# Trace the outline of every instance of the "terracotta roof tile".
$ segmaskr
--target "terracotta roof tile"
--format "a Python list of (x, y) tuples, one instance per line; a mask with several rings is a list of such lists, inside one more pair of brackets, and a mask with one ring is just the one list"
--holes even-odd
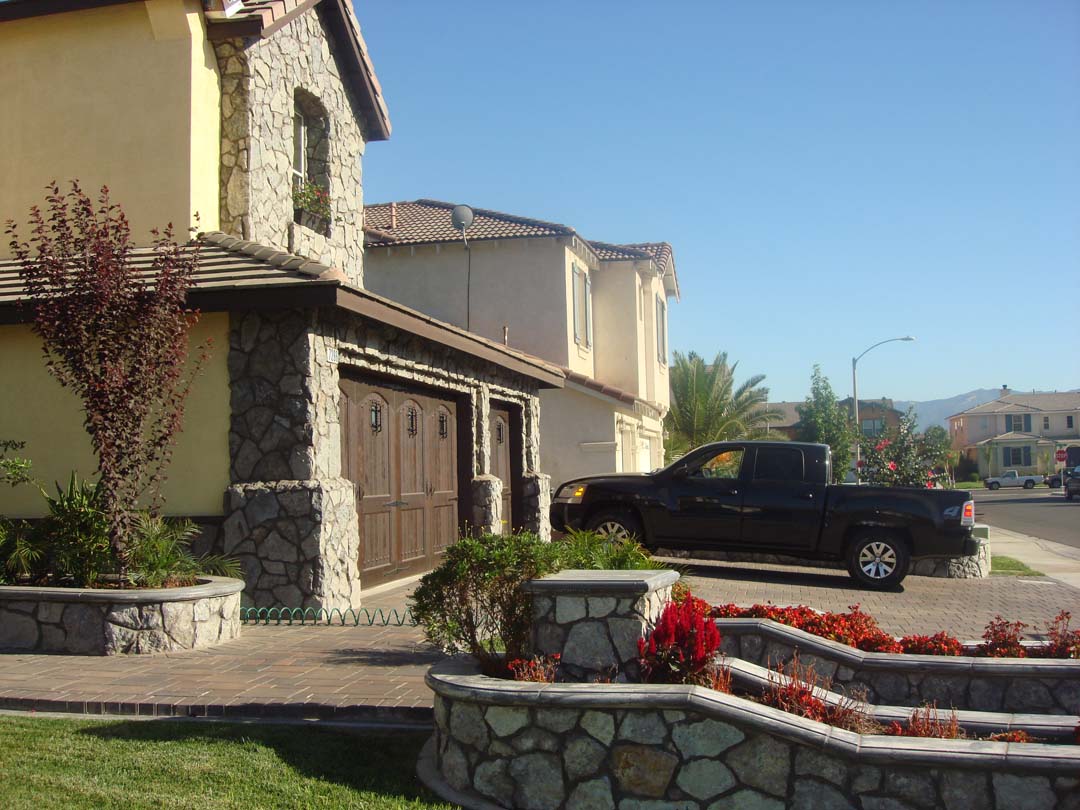
[[(409, 202), (379, 203), (365, 206), (365, 231), (368, 246), (377, 247), (462, 241), (462, 233), (452, 226), (450, 214), (456, 204), (436, 200), (423, 199)], [(474, 221), (466, 233), (470, 241), (517, 238), (576, 235), (574, 229), (564, 225), (474, 207)]]

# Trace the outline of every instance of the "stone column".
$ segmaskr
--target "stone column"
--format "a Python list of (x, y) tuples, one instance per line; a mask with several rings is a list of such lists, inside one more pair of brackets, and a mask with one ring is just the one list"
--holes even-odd
[(544, 655), (561, 654), (560, 678), (569, 681), (588, 681), (610, 677), (618, 681), (640, 681), (637, 644), (655, 625), (665, 605), (670, 601), (672, 585), (679, 579), (679, 574), (671, 570), (639, 571), (619, 571), (566, 570), (526, 583), (522, 588), (533, 595), (534, 605), (531, 643), (534, 654)]
[(542, 473), (524, 473), (523, 478), (523, 523), (526, 530), (537, 535), (542, 539), (549, 540), (551, 535), (550, 518), (551, 485), (550, 476)]
[(502, 514), (502, 482), (498, 477), (490, 475), (480, 475), (473, 478), (472, 485), (473, 518), (472, 526), (475, 531), (482, 533), (499, 534), (503, 533)]

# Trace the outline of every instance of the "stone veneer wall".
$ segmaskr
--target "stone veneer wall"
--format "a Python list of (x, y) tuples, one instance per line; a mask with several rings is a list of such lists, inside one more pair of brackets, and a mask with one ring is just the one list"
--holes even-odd
[[(359, 534), (354, 487), (341, 473), (340, 367), (464, 395), (470, 405), (458, 418), (469, 419), (473, 429), (472, 478), (481, 482), (489, 472), (488, 404), (492, 397), (518, 405), (523, 412), (523, 469), (534, 476), (538, 460), (538, 400), (535, 382), (448, 348), (345, 312), (287, 311), (273, 312), (235, 312), (231, 314), (229, 364), (231, 394), (230, 460), (232, 485), (227, 492), (227, 514), (219, 535), (221, 552), (241, 559), (248, 585), (246, 595), (255, 606), (349, 607), (359, 605), (361, 584), (357, 567)], [(536, 476), (537, 492), (527, 504), (526, 524), (542, 527), (547, 514), (541, 478)], [(498, 517), (501, 488), (488, 487), (473, 508)]]
[(43, 588), (21, 586), (0, 586), (0, 649), (90, 655), (141, 654), (211, 647), (235, 638), (240, 634), (240, 581), (207, 576), (201, 585), (184, 588), (124, 591), (105, 589)]
[(868, 653), (765, 619), (717, 619), (716, 623), (721, 635), (725, 655), (771, 668), (789, 662), (797, 649), (801, 661), (813, 663), (818, 674), (833, 680), (833, 690), (851, 691), (853, 687), (865, 690), (869, 702), (903, 706), (916, 706), (932, 702), (943, 708), (977, 711), (1080, 715), (1080, 661), (1035, 659), (992, 659), (957, 656), (932, 656), (878, 653)]
[(435, 692), (436, 730), (417, 767), (422, 779), (445, 798), (471, 808), (509, 808), (525, 810), (914, 810), (1073, 810), (1080, 805), (1080, 749), (1064, 745), (988, 743), (964, 740), (943, 741), (861, 735), (833, 728), (736, 697), (688, 686), (613, 684), (538, 684), (510, 682), (481, 676), (471, 663), (458, 660), (434, 666), (426, 680)]
[[(363, 233), (362, 158), (366, 144), (358, 106), (342, 80), (340, 67), (331, 51), (336, 48), (317, 8), (302, 14), (265, 39), (231, 39), (214, 42), (222, 83), (220, 230), (312, 258), (342, 269), (354, 286), (363, 287)], [(326, 111), (329, 125), (328, 175), (334, 218), (328, 238), (293, 222), (292, 183), (294, 101), (298, 90), (316, 99)]]
[(531, 646), (534, 653), (542, 655), (560, 654), (560, 678), (572, 681), (590, 681), (598, 677), (623, 681), (640, 679), (637, 644), (655, 625), (665, 605), (670, 601), (671, 587), (680, 578), (676, 571), (614, 571), (565, 570), (525, 584), (523, 590), (533, 595), (533, 619), (531, 629)]

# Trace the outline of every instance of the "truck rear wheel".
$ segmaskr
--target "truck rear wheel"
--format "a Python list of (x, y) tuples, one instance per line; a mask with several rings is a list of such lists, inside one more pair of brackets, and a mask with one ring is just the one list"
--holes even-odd
[(863, 585), (877, 589), (890, 589), (900, 584), (907, 574), (911, 558), (906, 543), (894, 533), (887, 530), (875, 529), (867, 529), (859, 532), (855, 537), (848, 550), (848, 569), (851, 576)]
[(992, 482), (988, 485), (988, 489), (993, 490), (998, 490), (1000, 487), (1000, 483), (996, 482)]
[(1024, 481), (1024, 489), (1034, 489), (1035, 485), (1034, 481), (1030, 479)]

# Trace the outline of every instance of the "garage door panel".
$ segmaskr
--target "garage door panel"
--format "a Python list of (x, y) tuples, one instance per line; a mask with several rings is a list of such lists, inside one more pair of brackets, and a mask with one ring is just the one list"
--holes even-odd
[(400, 469), (399, 476), (402, 497), (426, 495), (424, 437), (424, 409), (416, 399), (407, 399), (398, 409), (398, 432)]
[(412, 561), (427, 555), (426, 533), (427, 529), (426, 513), (428, 510), (422, 506), (417, 508), (409, 509), (402, 508), (399, 514), (401, 530), (401, 556), (403, 561)]
[(364, 514), (362, 520), (363, 545), (362, 550), (362, 572), (389, 565), (392, 561), (392, 553), (391, 533), (392, 516), (388, 511), (375, 514)]
[(441, 553), (457, 540), (457, 508), (455, 503), (448, 503), (434, 508), (433, 543), (433, 550), (436, 554)]

